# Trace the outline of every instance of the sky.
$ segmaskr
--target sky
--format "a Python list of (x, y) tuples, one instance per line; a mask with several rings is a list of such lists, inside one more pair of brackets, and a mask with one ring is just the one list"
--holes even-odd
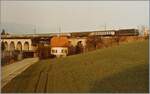
[(87, 31), (115, 29), (132, 28), (136, 28), (141, 25), (149, 26), (149, 1), (1, 1), (1, 28), (4, 28), (6, 32), (8, 32), (14, 34), (23, 34), (42, 33), (46, 33), (59, 32), (60, 29), (61, 31), (62, 32), (74, 32)]

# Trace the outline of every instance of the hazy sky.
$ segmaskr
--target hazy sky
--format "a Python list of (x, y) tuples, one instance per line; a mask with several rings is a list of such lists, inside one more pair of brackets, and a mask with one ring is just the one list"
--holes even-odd
[(2, 27), (6, 29), (6, 31), (7, 31), (11, 33), (33, 33), (35, 26), (36, 28), (36, 32), (39, 33), (43, 33), (58, 32), (60, 26), (62, 31), (63, 32), (83, 31), (96, 30), (104, 30), (105, 23), (106, 25), (106, 29), (110, 29), (129, 28), (137, 28), (138, 25), (147, 25), (148, 27), (149, 21), (149, 2), (147, 1), (2, 1), (1, 4), (1, 15)]

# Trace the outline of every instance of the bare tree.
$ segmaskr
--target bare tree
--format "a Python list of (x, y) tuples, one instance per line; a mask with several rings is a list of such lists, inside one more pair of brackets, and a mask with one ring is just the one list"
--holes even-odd
[(79, 41), (76, 46), (76, 54), (83, 53), (83, 46), (82, 41)]
[(4, 29), (3, 29), (1, 33), (1, 35), (5, 35), (6, 33)]
[(1, 51), (4, 51), (5, 49), (5, 45), (3, 41), (1, 43)]

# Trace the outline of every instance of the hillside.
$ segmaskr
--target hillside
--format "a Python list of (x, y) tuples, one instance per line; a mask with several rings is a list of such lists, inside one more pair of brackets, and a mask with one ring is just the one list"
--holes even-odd
[(108, 48), (102, 49), (87, 53), (78, 55), (75, 55), (64, 58), (55, 59), (43, 60), (35, 64), (30, 67), (20, 75), (15, 78), (3, 88), (2, 87), (2, 92), (57, 92), (148, 92), (149, 86), (148, 88), (149, 83), (148, 78), (149, 59), (148, 52), (148, 41), (139, 41), (133, 43), (123, 44), (117, 47)]

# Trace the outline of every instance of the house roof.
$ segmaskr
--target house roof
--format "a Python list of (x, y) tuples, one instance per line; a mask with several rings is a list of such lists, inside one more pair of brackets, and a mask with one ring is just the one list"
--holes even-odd
[(69, 43), (69, 41), (67, 37), (59, 36), (55, 36), (57, 37), (52, 37), (51, 42), (51, 47), (68, 47)]

